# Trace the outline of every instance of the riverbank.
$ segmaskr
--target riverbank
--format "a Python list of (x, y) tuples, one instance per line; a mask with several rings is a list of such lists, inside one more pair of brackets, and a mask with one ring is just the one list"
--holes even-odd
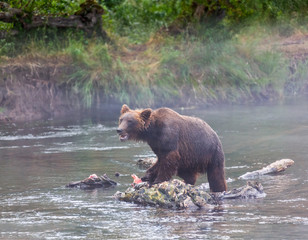
[[(296, 97), (308, 93), (308, 31), (296, 28), (287, 34), (275, 27), (253, 26), (239, 31), (231, 37), (226, 37), (219, 31), (209, 35), (209, 31), (199, 27), (194, 34), (187, 35), (183, 34), (173, 36), (165, 32), (158, 32), (145, 43), (133, 44), (124, 38), (116, 38), (108, 44), (96, 39), (83, 39), (79, 40), (69, 37), (58, 41), (54, 40), (47, 45), (45, 41), (36, 41), (32, 39), (25, 41), (25, 46), (20, 47), (20, 42), (14, 44), (19, 46), (20, 53), (2, 54), (0, 58), (0, 119), (7, 121), (20, 121), (56, 117), (62, 115), (99, 109), (102, 105), (127, 103), (134, 107), (152, 107), (167, 106), (171, 107), (188, 106), (214, 106), (218, 104), (239, 104), (282, 101), (287, 97)], [(3, 46), (2, 51), (4, 47), (9, 51), (10, 46)]]

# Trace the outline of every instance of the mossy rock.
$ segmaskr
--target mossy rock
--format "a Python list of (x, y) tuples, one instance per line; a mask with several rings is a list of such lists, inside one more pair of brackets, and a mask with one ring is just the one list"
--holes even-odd
[(202, 208), (213, 208), (216, 206), (221, 204), (224, 199), (246, 198), (259, 198), (267, 196), (263, 191), (263, 188), (261, 184), (257, 182), (248, 182), (245, 186), (225, 192), (217, 193), (208, 193), (199, 189), (197, 187), (187, 184), (180, 180), (175, 179), (173, 180), (164, 182), (150, 186), (145, 182), (140, 183), (128, 188), (125, 192), (118, 192), (114, 195), (117, 200), (139, 204), (164, 208), (173, 209)]
[(164, 208), (179, 209), (183, 209), (191, 207), (205, 207), (208, 205), (205, 199), (210, 197), (205, 193), (197, 190), (192, 186), (181, 181), (177, 179), (170, 181), (166, 181), (159, 184), (156, 184), (150, 187), (147, 183), (141, 183), (129, 188), (124, 192), (117, 192), (115, 195), (116, 198), (121, 201), (132, 202), (144, 205), (156, 206)]

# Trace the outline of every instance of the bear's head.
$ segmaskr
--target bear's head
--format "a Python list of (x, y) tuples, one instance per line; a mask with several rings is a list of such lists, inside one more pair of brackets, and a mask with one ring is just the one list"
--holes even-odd
[(121, 114), (119, 120), (119, 126), (117, 130), (117, 132), (121, 141), (125, 141), (130, 139), (135, 140), (141, 140), (141, 134), (149, 127), (150, 123), (150, 118), (152, 113), (152, 109), (149, 108), (140, 110), (131, 110), (125, 103), (122, 107), (120, 114)]

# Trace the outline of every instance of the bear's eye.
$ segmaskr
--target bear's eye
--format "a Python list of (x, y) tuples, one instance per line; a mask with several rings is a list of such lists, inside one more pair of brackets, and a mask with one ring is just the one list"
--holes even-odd
[(129, 123), (133, 123), (133, 120), (130, 119), (126, 121)]

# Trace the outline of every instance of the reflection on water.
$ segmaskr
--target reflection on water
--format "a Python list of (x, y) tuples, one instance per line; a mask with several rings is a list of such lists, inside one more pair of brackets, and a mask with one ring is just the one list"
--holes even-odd
[[(130, 174), (142, 175), (144, 170), (138, 169), (135, 163), (141, 157), (154, 156), (147, 144), (131, 142), (120, 143), (116, 134), (117, 114), (113, 117), (108, 116), (108, 120), (93, 121), (88, 118), (83, 119), (42, 121), (18, 125), (1, 125), (0, 133), (0, 239), (186, 239), (308, 239), (308, 163), (307, 159), (308, 125), (308, 103), (293, 103), (279, 106), (270, 106), (222, 108), (214, 110), (181, 110), (184, 114), (198, 116), (207, 121), (218, 133), (222, 140), (226, 156), (226, 171), (229, 188), (243, 186), (245, 182), (236, 178), (245, 172), (256, 170), (278, 159), (291, 157), (296, 163), (284, 173), (274, 176), (269, 175), (260, 179), (267, 195), (264, 199), (250, 200), (232, 200), (225, 202), (222, 207), (212, 210), (203, 210), (191, 209), (183, 211), (175, 211), (138, 206), (134, 204), (115, 201), (112, 196), (117, 191), (124, 191), (132, 181)], [(85, 178), (92, 173), (101, 174), (105, 173), (120, 184), (116, 187), (106, 190), (99, 189), (90, 191), (84, 191), (77, 189), (68, 189), (64, 187), (68, 182)], [(201, 177), (197, 184), (206, 183), (206, 177)], [(115, 177), (114, 172), (120, 172), (120, 177)]]

